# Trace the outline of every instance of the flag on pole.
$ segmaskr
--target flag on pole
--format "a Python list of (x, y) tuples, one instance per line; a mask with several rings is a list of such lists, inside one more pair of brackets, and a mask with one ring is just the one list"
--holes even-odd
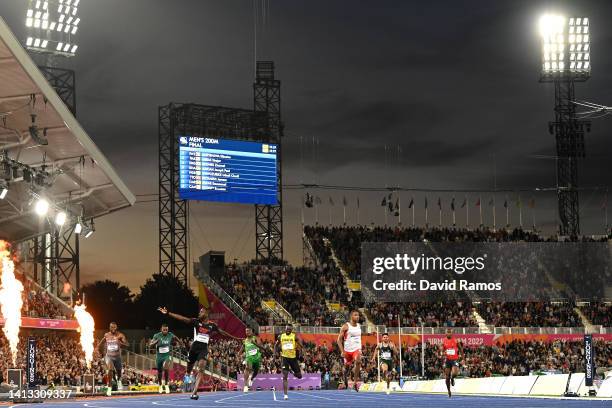
[(360, 200), (358, 196), (356, 200), (357, 204), (357, 208), (360, 208)]
[(480, 199), (481, 198), (478, 198), (475, 204), (476, 207), (480, 207), (481, 204)]
[(409, 203), (408, 208), (412, 208), (414, 204), (414, 199), (413, 197)]
[(451, 205), (450, 203), (451, 209), (453, 211), (455, 211), (455, 198), (453, 197), (451, 201)]
[(508, 208), (508, 203), (507, 198), (506, 198), (503, 205), (505, 207), (503, 208)]
[(399, 196), (396, 200), (394, 210), (395, 211), (394, 214), (396, 217), (399, 216), (399, 212), (400, 208), (399, 203)]
[(493, 206), (494, 204), (494, 200), (492, 197), (489, 202), (489, 206)]
[(467, 198), (464, 198), (464, 200), (461, 205), (461, 208), (464, 208), (467, 204)]
[(517, 199), (516, 206), (520, 208), (522, 207), (522, 204), (520, 194)]
[(442, 207), (441, 199), (439, 196), (438, 202), (438, 206), (441, 211)]
[(535, 209), (535, 198), (532, 197), (529, 202), (528, 204), (529, 208), (533, 209), (534, 207)]
[(388, 206), (389, 212), (393, 213), (394, 211), (394, 206), (392, 201), (390, 199), (388, 202)]
[(428, 207), (428, 201), (427, 197), (425, 197), (424, 208), (427, 209)]
[(343, 198), (343, 206), (347, 206), (347, 199), (344, 195)]
[(381, 206), (387, 206), (387, 201), (386, 196), (384, 196), (381, 203)]
[(608, 205), (608, 192), (606, 191), (601, 207), (602, 211), (603, 210), (607, 209)]
[(315, 203), (318, 205), (321, 205), (322, 204), (322, 200), (318, 195), (315, 199)]
[(332, 206), (334, 206), (334, 202), (331, 196), (329, 198), (329, 204)]
[(304, 205), (308, 208), (312, 208), (313, 206), (313, 202), (314, 198), (311, 194), (307, 192), (305, 196)]

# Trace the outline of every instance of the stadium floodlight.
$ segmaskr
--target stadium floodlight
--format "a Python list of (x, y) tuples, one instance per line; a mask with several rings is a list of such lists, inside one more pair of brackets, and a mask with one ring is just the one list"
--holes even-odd
[(65, 224), (67, 217), (67, 216), (66, 212), (62, 211), (59, 211), (56, 215), (55, 219), (55, 223), (59, 226), (63, 226)]
[(42, 198), (39, 198), (36, 202), (35, 206), (35, 210), (38, 215), (41, 216), (45, 216), (47, 213), (49, 209), (49, 203), (46, 199)]
[(92, 218), (90, 226), (85, 228), (85, 238), (89, 238), (95, 232), (95, 228), (94, 221)]
[(48, 53), (69, 57), (74, 56), (78, 47), (75, 40), (80, 20), (78, 9), (80, 1), (72, 0), (69, 2), (66, 0), (28, 0), (25, 23), (27, 31), (27, 35), (26, 39), (32, 38), (32, 41), (26, 41), (26, 46), (29, 50), (37, 52)]
[(591, 71), (590, 54), (590, 26), (588, 18), (578, 18), (574, 17), (568, 18), (558, 15), (545, 15), (540, 18), (539, 26), (542, 39), (542, 74), (546, 77), (588, 77)]
[(4, 181), (2, 182), (0, 182), (0, 199), (4, 199), (7, 196), (8, 192), (8, 184)]
[(83, 228), (81, 223), (80, 216), (75, 225), (74, 230), (75, 235), (76, 234), (80, 234), (81, 233)]

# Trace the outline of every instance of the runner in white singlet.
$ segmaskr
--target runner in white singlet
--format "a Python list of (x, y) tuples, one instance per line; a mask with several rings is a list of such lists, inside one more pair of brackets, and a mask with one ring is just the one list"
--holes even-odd
[(348, 388), (348, 383), (349, 371), (351, 371), (351, 366), (354, 362), (353, 377), (353, 384), (355, 391), (359, 390), (360, 373), (361, 363), (361, 351), (362, 347), (361, 336), (362, 334), (359, 322), (360, 316), (358, 311), (354, 310), (351, 313), (349, 322), (345, 323), (342, 327), (338, 337), (337, 342), (344, 359), (344, 369), (343, 376), (346, 388)]

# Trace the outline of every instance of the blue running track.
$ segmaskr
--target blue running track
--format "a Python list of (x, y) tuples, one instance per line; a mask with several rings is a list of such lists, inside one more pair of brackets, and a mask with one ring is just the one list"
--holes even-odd
[[(190, 400), (187, 394), (137, 396), (125, 397), (102, 397), (91, 399), (80, 399), (58, 402), (45, 401), (45, 405), (53, 405), (58, 408), (188, 408), (207, 407), (240, 408), (289, 407), (334, 408), (384, 408), (388, 407), (417, 408), (475, 408), (479, 407), (492, 408), (528, 408), (577, 407), (599, 408), (612, 407), (612, 400), (592, 400), (531, 398), (455, 396), (451, 399), (444, 395), (429, 395), (396, 393), (389, 395), (382, 393), (357, 393), (353, 391), (290, 391), (288, 401), (282, 400), (282, 392), (258, 391), (249, 393), (235, 392), (201, 393), (198, 401)], [(17, 404), (14, 408), (29, 407), (37, 407), (42, 408), (40, 404)]]

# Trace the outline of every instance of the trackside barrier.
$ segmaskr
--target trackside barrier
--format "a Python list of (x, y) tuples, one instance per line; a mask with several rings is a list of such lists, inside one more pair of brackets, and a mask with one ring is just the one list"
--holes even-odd
[(500, 394), (511, 395), (528, 395), (530, 392), (538, 376), (510, 376), (512, 377), (507, 377), (500, 390)]
[(586, 391), (586, 387), (584, 387), (585, 373), (573, 373), (570, 377), (568, 388), (568, 393), (574, 393), (578, 395), (584, 395), (584, 393), (589, 393)]
[(598, 390), (597, 395), (599, 397), (612, 397), (612, 376), (608, 376), (603, 382)]
[[(454, 394), (508, 395), (561, 396), (565, 393), (570, 374), (556, 374), (555, 375), (494, 377), (457, 379), (451, 389)], [(436, 380), (416, 381), (406, 381), (401, 388), (402, 392), (421, 393), (447, 393), (445, 379)], [(583, 388), (584, 374), (574, 374), (569, 388), (579, 391), (578, 395), (585, 395), (587, 390)], [(386, 384), (382, 383), (363, 384), (359, 391), (377, 392), (386, 390)], [(597, 396), (612, 396), (612, 376), (604, 381)]]
[(557, 375), (545, 375), (537, 376), (537, 379), (531, 390), (529, 394), (532, 395), (561, 395), (565, 392), (566, 388), (569, 378), (569, 374), (561, 374)]

